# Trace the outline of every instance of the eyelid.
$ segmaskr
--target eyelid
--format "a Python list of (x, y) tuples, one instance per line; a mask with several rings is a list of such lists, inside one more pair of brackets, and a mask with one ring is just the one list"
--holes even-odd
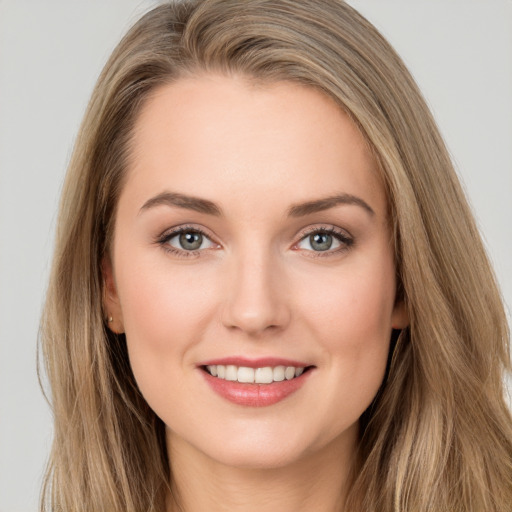
[(199, 254), (211, 249), (213, 248), (192, 250), (189, 251), (172, 246), (167, 242), (171, 239), (185, 232), (195, 232), (200, 234), (211, 242), (215, 246), (214, 249), (219, 248), (220, 244), (216, 241), (214, 236), (210, 234), (209, 230), (197, 225), (191, 224), (185, 224), (172, 227), (165, 230), (155, 238), (155, 243), (161, 246), (166, 252), (182, 257), (198, 256)]
[(334, 233), (346, 238), (353, 238), (353, 236), (345, 229), (329, 224), (318, 224), (310, 226), (303, 229), (299, 232), (298, 237), (301, 239), (313, 233), (320, 232)]
[[(298, 241), (294, 243), (292, 249), (303, 251), (309, 254), (310, 257), (326, 257), (347, 251), (355, 242), (354, 238), (347, 230), (331, 225), (317, 225), (315, 226), (311, 226), (301, 231), (298, 236), (299, 237)], [(298, 245), (308, 237), (316, 233), (325, 233), (333, 236), (340, 242), (340, 247), (331, 250), (321, 251), (316, 251), (299, 248)]]
[[(301, 231), (297, 236), (298, 240), (293, 244), (292, 249), (309, 253), (309, 257), (325, 257), (334, 255), (348, 250), (355, 242), (354, 238), (347, 230), (331, 225), (320, 224), (322, 225), (309, 226)], [(208, 230), (201, 226), (192, 224), (185, 224), (172, 227), (165, 230), (155, 238), (155, 243), (161, 246), (167, 252), (183, 257), (199, 256), (200, 254), (213, 248), (200, 249), (187, 251), (171, 246), (168, 242), (170, 239), (184, 232), (198, 232), (216, 246), (212, 249), (217, 249), (222, 247), (213, 234)], [(333, 250), (317, 251), (299, 248), (298, 244), (314, 233), (326, 233), (335, 237), (341, 245)]]

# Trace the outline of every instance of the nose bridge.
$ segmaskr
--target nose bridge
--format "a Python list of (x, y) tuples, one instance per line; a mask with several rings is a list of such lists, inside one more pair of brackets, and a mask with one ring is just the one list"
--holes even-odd
[(284, 328), (290, 317), (289, 305), (286, 303), (284, 291), (281, 285), (279, 259), (268, 246), (253, 243), (239, 249), (232, 254), (232, 260), (230, 266), (230, 278), (227, 284), (227, 295), (223, 315), (223, 321), (227, 328), (237, 328), (251, 335), (256, 335), (270, 329)]

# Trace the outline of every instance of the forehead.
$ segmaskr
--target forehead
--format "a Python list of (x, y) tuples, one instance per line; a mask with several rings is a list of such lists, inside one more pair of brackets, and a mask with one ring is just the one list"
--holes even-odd
[(136, 191), (141, 198), (170, 188), (175, 192), (189, 193), (217, 201), (228, 201), (241, 194), (248, 198), (260, 196), (254, 203), (273, 195), (289, 202), (298, 202), (339, 193), (363, 195), (374, 204), (376, 210), (386, 211), (386, 201), (377, 166), (364, 138), (350, 119), (331, 98), (312, 88), (289, 82), (256, 85), (243, 78), (212, 75), (185, 78), (159, 88), (148, 98), (135, 123), (126, 187)]

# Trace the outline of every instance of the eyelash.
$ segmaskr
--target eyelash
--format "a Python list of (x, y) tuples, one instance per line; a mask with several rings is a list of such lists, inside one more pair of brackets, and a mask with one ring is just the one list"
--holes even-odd
[(337, 240), (340, 244), (339, 248), (333, 250), (319, 251), (312, 251), (306, 250), (305, 252), (309, 253), (308, 256), (314, 258), (323, 258), (333, 256), (348, 251), (353, 246), (355, 241), (353, 237), (346, 232), (335, 228), (331, 226), (315, 226), (301, 233), (299, 241), (293, 246), (296, 246), (304, 240), (314, 234), (326, 234), (331, 236)]
[(170, 231), (167, 231), (158, 237), (156, 241), (162, 248), (166, 252), (182, 258), (197, 257), (204, 250), (194, 250), (188, 251), (175, 248), (168, 243), (171, 239), (181, 234), (190, 232), (197, 233), (210, 240), (213, 238), (199, 227), (193, 226), (182, 226)]
[[(321, 226), (317, 226), (309, 229), (301, 233), (299, 241), (294, 244), (295, 247), (308, 237), (314, 234), (326, 234), (332, 236), (341, 244), (340, 247), (334, 250), (316, 251), (305, 250), (309, 257), (315, 258), (320, 257), (327, 257), (342, 253), (350, 249), (354, 244), (354, 239), (345, 232), (337, 229), (331, 226), (327, 227)], [(211, 236), (199, 227), (193, 226), (183, 226), (168, 231), (157, 237), (156, 242), (166, 252), (182, 258), (197, 257), (206, 249), (193, 250), (189, 251), (177, 249), (168, 243), (171, 239), (181, 234), (190, 232), (197, 233), (201, 235), (214, 243)]]

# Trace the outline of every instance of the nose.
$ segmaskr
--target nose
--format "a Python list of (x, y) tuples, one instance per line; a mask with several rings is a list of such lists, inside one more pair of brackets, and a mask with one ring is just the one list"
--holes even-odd
[(236, 259), (230, 269), (230, 278), (226, 284), (224, 305), (222, 313), (222, 323), (231, 330), (238, 330), (254, 337), (270, 331), (280, 331), (288, 325), (291, 317), (290, 305), (287, 300), (287, 291), (284, 282), (284, 276), (277, 263), (270, 255), (252, 254), (245, 257), (240, 257)]

